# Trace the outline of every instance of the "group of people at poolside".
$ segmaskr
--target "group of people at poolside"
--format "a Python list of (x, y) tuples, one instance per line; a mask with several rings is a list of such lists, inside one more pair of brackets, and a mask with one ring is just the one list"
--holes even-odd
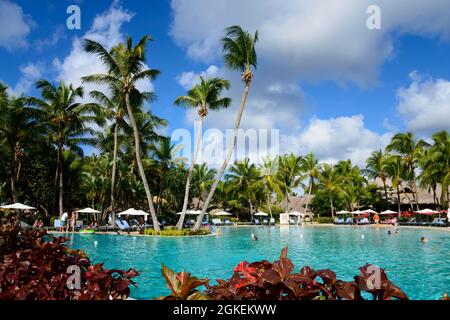
[[(71, 210), (67, 212), (64, 212), (60, 219), (60, 232), (68, 232), (70, 227), (74, 233), (75, 229), (77, 220), (77, 212), (73, 210)], [(95, 229), (99, 226), (98, 225), (96, 221), (91, 221), (93, 222), (89, 225), (88, 229)]]

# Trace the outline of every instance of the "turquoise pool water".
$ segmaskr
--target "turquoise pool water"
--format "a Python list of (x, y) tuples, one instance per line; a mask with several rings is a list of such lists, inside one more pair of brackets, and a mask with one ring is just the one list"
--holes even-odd
[[(220, 278), (230, 278), (233, 268), (239, 261), (275, 260), (283, 247), (289, 246), (289, 255), (298, 270), (303, 266), (308, 265), (315, 269), (329, 268), (335, 271), (341, 280), (350, 280), (359, 273), (358, 268), (366, 263), (373, 263), (385, 269), (390, 280), (401, 287), (411, 299), (437, 299), (445, 292), (450, 291), (450, 233), (446, 231), (402, 228), (399, 234), (387, 235), (387, 228), (353, 227), (292, 227), (223, 227), (221, 236), (182, 238), (141, 237), (109, 235), (87, 235), (79, 234), (69, 235), (68, 247), (86, 251), (92, 262), (104, 262), (107, 268), (127, 269), (133, 267), (142, 274), (136, 278), (139, 287), (132, 290), (132, 297), (147, 299), (169, 294), (159, 268), (163, 262), (176, 271), (184, 269), (199, 277), (207, 277), (213, 280)], [(419, 241), (420, 236), (426, 236), (431, 240), (425, 244)], [(251, 240), (250, 233), (255, 233), (260, 239), (256, 242)]]

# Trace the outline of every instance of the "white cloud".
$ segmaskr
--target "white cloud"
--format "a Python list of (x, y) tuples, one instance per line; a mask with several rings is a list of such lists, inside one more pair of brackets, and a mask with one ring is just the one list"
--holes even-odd
[[(81, 77), (97, 73), (106, 73), (105, 65), (96, 56), (85, 52), (82, 45), (83, 39), (90, 39), (98, 42), (104, 46), (108, 50), (112, 47), (120, 42), (124, 41), (125, 37), (121, 30), (122, 25), (132, 19), (134, 14), (128, 11), (121, 6), (119, 1), (114, 1), (108, 10), (96, 16), (91, 27), (82, 38), (76, 37), (73, 39), (71, 52), (62, 61), (55, 59), (53, 64), (57, 70), (58, 74), (57, 78), (67, 83), (71, 83), (77, 86), (82, 85)], [(93, 90), (106, 89), (94, 84), (83, 84), (85, 88), (85, 101), (90, 100), (88, 93)], [(153, 91), (153, 85), (148, 81), (142, 81), (137, 84), (138, 88), (143, 91)]]
[(445, 40), (450, 40), (450, 20), (447, 15), (450, 10), (450, 2), (446, 0), (415, 1), (407, 0), (380, 0), (375, 3), (381, 7), (381, 30), (369, 30), (366, 26), (367, 14), (365, 9), (374, 2), (370, 0), (353, 0), (339, 1), (319, 0), (315, 1), (303, 0), (287, 0), (275, 2), (271, 0), (215, 0), (172, 0), (171, 4), (174, 16), (170, 34), (180, 46), (184, 47), (191, 58), (203, 61), (213, 61), (219, 56), (221, 49), (220, 39), (223, 35), (223, 29), (229, 25), (238, 24), (251, 31), (260, 30), (260, 39), (257, 49), (261, 64), (265, 64), (270, 71), (269, 75), (275, 78), (298, 80), (306, 79), (311, 81), (332, 80), (340, 83), (353, 82), (364, 86), (376, 82), (379, 68), (385, 60), (393, 55), (395, 37), (400, 34), (439, 35)]
[(206, 70), (199, 73), (195, 73), (194, 71), (184, 72), (183, 72), (176, 77), (177, 82), (185, 89), (188, 90), (192, 88), (192, 87), (200, 82), (200, 77), (212, 77), (216, 76), (218, 71), (218, 67), (214, 65), (210, 65)]
[(388, 144), (392, 135), (391, 133), (379, 134), (370, 130), (365, 127), (363, 114), (349, 117), (342, 117), (327, 119), (322, 119), (314, 118), (310, 119), (308, 126), (296, 134), (281, 136), (281, 153), (295, 152), (299, 154), (306, 154), (311, 152), (322, 161), (333, 163), (345, 159), (351, 159), (353, 163), (364, 166), (366, 160), (372, 151), (383, 148)]
[(35, 24), (29, 16), (25, 15), (21, 7), (15, 3), (8, 0), (0, 0), (0, 46), (10, 51), (16, 48), (22, 48), (28, 45), (26, 38)]
[(16, 96), (20, 96), (22, 94), (26, 94), (34, 85), (36, 81), (42, 78), (44, 66), (40, 63), (29, 63), (25, 65), (22, 65), (19, 69), (21, 73), (21, 77), (14, 87), (10, 89), (11, 93)]
[(408, 88), (403, 87), (397, 90), (398, 101), (397, 112), (405, 121), (408, 130), (423, 133), (432, 133), (441, 130), (450, 130), (450, 81), (443, 79), (425, 78), (415, 71), (410, 74), (411, 82)]

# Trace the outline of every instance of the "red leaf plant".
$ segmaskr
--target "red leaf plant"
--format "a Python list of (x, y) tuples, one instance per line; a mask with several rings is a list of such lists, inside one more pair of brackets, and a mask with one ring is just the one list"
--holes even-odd
[[(190, 299), (199, 296), (203, 299), (224, 300), (346, 300), (363, 300), (361, 291), (371, 292), (375, 299), (408, 299), (404, 292), (388, 280), (384, 270), (372, 265), (367, 264), (360, 269), (361, 273), (353, 282), (338, 280), (335, 273), (328, 269), (316, 271), (307, 266), (302, 268), (299, 273), (294, 273), (294, 265), (287, 256), (287, 248), (283, 248), (280, 258), (272, 263), (266, 260), (250, 263), (244, 261), (235, 266), (233, 276), (228, 280), (217, 279), (217, 285), (209, 285), (207, 279), (197, 283), (192, 281), (184, 291), (182, 283), (178, 282), (177, 292), (194, 292), (198, 294)], [(380, 281), (372, 285), (373, 274), (370, 270), (378, 271)], [(174, 273), (169, 269), (172, 275), (169, 279), (165, 276), (168, 286), (173, 291), (173, 281)], [(205, 294), (199, 294), (199, 290), (193, 290), (200, 285), (206, 285)], [(167, 273), (167, 268), (163, 266), (163, 274)], [(181, 299), (190, 295), (177, 296)], [(165, 298), (173, 298), (172, 295)]]
[[(127, 271), (119, 270), (110, 270), (104, 269), (102, 264), (91, 265), (88, 257), (82, 251), (69, 249), (63, 244), (68, 240), (64, 238), (50, 238), (45, 231), (31, 230), (23, 230), (18, 227), (17, 221), (11, 220), (0, 225), (0, 300), (96, 300), (127, 299), (130, 293), (129, 285), (135, 285), (132, 279), (140, 274), (132, 268)], [(67, 272), (68, 266), (78, 266), (80, 271), (80, 288), (69, 289), (67, 282), (71, 274)]]

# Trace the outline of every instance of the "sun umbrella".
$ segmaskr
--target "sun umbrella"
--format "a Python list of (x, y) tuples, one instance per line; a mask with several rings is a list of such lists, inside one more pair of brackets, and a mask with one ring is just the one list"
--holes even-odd
[(436, 213), (437, 212), (433, 210), (426, 208), (428, 209), (424, 209), (417, 211), (415, 212), (417, 213), (427, 215), (431, 215)]
[(376, 214), (377, 212), (371, 209), (366, 209), (368, 210), (363, 210), (364, 213), (369, 213)]
[(356, 215), (362, 214), (365, 212), (358, 210), (351, 212), (351, 214)]
[(13, 203), (13, 204), (1, 206), (0, 208), (5, 209), (22, 210), (34, 210), (37, 208), (33, 207), (20, 203)]
[(100, 211), (93, 209), (89, 207), (79, 210), (78, 210), (75, 212), (82, 213), (100, 213)]
[(294, 212), (289, 212), (289, 215), (298, 216), (302, 216), (303, 214), (297, 211), (292, 211)]
[(339, 215), (344, 214), (349, 214), (350, 212), (345, 210), (342, 210), (337, 212), (335, 213)]
[(216, 216), (231, 216), (231, 213), (224, 211), (220, 211), (213, 214)]
[(148, 217), (149, 214), (146, 212), (142, 210), (137, 210), (133, 208), (130, 208), (122, 212), (118, 213), (118, 216), (126, 215), (133, 216), (144, 216), (146, 221), (147, 221)]
[(382, 215), (397, 214), (397, 212), (390, 210), (385, 210), (387, 211), (383, 211), (379, 214)]
[[(201, 214), (201, 210), (186, 210), (186, 214), (191, 215), (199, 215)], [(178, 212), (177, 215), (181, 215), (182, 213), (183, 212)], [(207, 212), (206, 214), (208, 214)]]
[(255, 214), (253, 215), (256, 216), (268, 216), (268, 214), (260, 211)]

